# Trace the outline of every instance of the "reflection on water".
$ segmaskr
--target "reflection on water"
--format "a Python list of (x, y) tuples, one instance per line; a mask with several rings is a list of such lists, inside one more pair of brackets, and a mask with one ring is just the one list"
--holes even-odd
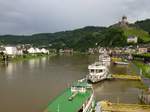
[[(34, 59), (27, 61), (22, 61), (15, 63), (9, 63), (6, 65), (1, 65), (0, 68), (0, 111), (3, 112), (38, 112), (42, 112), (45, 108), (49, 101), (53, 99), (55, 97), (69, 85), (74, 81), (84, 77), (87, 73), (88, 71), (87, 69), (88, 65), (98, 60), (98, 56), (90, 55), (69, 55), (65, 56), (63, 55), (61, 56), (56, 56), (51, 58), (47, 57), (47, 58)], [(119, 100), (123, 102), (127, 102), (131, 103), (138, 102), (137, 95), (138, 94), (140, 90), (133, 85), (139, 85), (139, 82), (129, 81), (105, 81), (105, 82), (94, 84), (94, 89), (97, 100), (106, 99), (108, 99), (115, 102), (118, 96), (119, 96)], [(128, 68), (120, 67), (116, 66), (114, 68), (112, 64), (110, 68), (112, 72), (124, 73), (129, 71)]]
[(10, 80), (14, 78), (13, 74), (14, 76), (15, 74), (14, 73), (16, 70), (16, 64), (10, 63), (7, 64), (6, 75), (8, 80)]

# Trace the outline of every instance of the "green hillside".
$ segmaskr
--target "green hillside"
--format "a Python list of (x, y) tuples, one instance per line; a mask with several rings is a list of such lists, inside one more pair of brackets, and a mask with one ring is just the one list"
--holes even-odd
[(77, 51), (87, 51), (89, 47), (90, 48), (94, 48), (99, 46), (108, 47), (119, 47), (128, 45), (127, 42), (127, 37), (130, 36), (137, 36), (138, 38), (138, 44), (143, 43), (149, 43), (150, 41), (150, 36), (148, 32), (150, 28), (149, 22), (150, 22), (149, 20), (144, 20), (146, 21), (139, 21), (134, 24), (131, 24), (127, 27), (119, 27), (119, 24), (116, 24), (109, 27), (102, 27), (90, 26), (74, 30), (70, 31), (65, 31), (53, 33), (44, 33), (29, 35), (4, 35), (0, 36), (0, 45), (6, 45), (11, 44), (9, 45), (24, 44), (31, 44), (34, 46), (46, 46), (50, 48), (60, 49), (65, 48), (72, 48)]
[(125, 36), (128, 36), (126, 37), (131, 36), (137, 36), (139, 40), (139, 43), (146, 43), (150, 42), (150, 37), (149, 33), (141, 29), (133, 27), (125, 27), (127, 28), (123, 28)]
[(150, 33), (150, 19), (148, 19), (144, 20), (135, 22), (135, 24), (134, 25), (139, 28), (144, 29), (142, 30), (146, 31)]

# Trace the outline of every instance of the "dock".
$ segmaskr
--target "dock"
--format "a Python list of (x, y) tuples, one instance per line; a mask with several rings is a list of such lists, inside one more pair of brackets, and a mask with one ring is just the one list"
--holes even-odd
[(146, 91), (144, 92), (143, 90), (141, 95), (139, 95), (139, 97), (140, 101), (145, 104), (150, 105), (150, 91)]
[(117, 103), (113, 103), (106, 101), (102, 101), (98, 103), (100, 107), (100, 112), (150, 112), (150, 105), (145, 105), (133, 104), (129, 104)]
[(116, 74), (112, 74), (112, 78), (115, 79), (129, 80), (134, 80), (141, 81), (141, 77), (137, 75), (130, 75)]

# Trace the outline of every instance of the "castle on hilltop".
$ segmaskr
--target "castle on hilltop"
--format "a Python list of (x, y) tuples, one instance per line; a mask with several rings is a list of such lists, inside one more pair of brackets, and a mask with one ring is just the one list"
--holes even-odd
[(119, 22), (119, 26), (123, 27), (127, 27), (129, 24), (128, 19), (127, 21), (127, 16), (123, 16), (121, 21)]
[(111, 26), (114, 27), (128, 27), (129, 25), (129, 24), (127, 16), (122, 16), (122, 19), (117, 23)]

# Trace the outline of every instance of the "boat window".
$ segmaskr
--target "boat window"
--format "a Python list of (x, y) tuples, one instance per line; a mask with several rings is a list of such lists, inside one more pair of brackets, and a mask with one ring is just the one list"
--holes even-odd
[(91, 73), (94, 73), (94, 69), (91, 69)]
[(98, 73), (100, 73), (104, 71), (101, 69), (96, 71)]

